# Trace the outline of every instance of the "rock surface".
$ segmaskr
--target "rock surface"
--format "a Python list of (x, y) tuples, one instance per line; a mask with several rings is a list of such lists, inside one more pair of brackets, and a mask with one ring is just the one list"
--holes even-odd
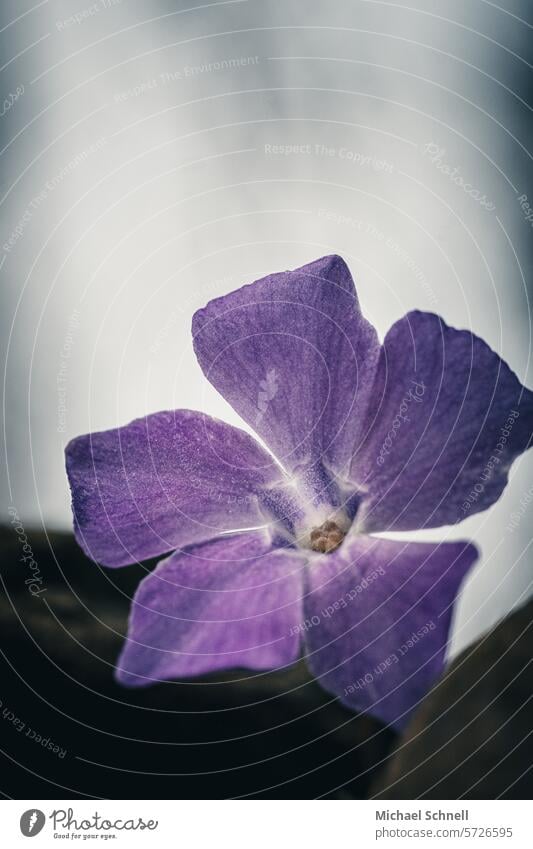
[(491, 632), (457, 657), (441, 681), (428, 696), (411, 723), (386, 769), (375, 783), (372, 795), (377, 799), (460, 799), (532, 798), (533, 790), (533, 600), (498, 624)]
[(282, 673), (254, 674), (237, 671), (188, 682), (170, 682), (143, 690), (126, 690), (114, 683), (112, 671), (126, 628), (130, 597), (152, 563), (115, 570), (102, 569), (86, 559), (69, 533), (27, 532), (45, 591), (33, 598), (28, 588), (29, 569), (20, 560), (20, 545), (12, 528), (0, 529), (1, 573), (0, 616), (3, 636), (0, 657), (0, 792), (14, 798), (344, 798), (392, 799), (530, 797), (533, 790), (533, 601), (518, 611), (458, 658), (418, 711), (402, 741), (374, 720), (348, 712), (311, 679), (303, 662)]
[(129, 600), (147, 569), (146, 565), (114, 570), (101, 569), (85, 557), (70, 534), (27, 532), (46, 591), (34, 598), (27, 589), (28, 569), (21, 561), (17, 535), (9, 528), (0, 530), (3, 588), (0, 601), (3, 640), (0, 658), (0, 749), (0, 791), (13, 798), (213, 798), (244, 797), (267, 798), (365, 797), (374, 774), (391, 748), (394, 736), (372, 719), (346, 711), (313, 681), (302, 662), (284, 672), (253, 674), (238, 671), (184, 683), (170, 682), (142, 690), (127, 690), (115, 684), (111, 674), (126, 629)]

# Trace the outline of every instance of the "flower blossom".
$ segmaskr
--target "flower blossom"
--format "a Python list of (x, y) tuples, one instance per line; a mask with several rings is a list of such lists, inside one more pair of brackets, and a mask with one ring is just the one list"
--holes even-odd
[(418, 542), (384, 538), (379, 534), (449, 526), (492, 505), (501, 496), (512, 461), (531, 444), (533, 424), (533, 396), (496, 353), (470, 331), (452, 329), (438, 315), (414, 310), (395, 322), (381, 344), (372, 325), (363, 317), (350, 273), (340, 256), (328, 256), (295, 270), (273, 274), (210, 302), (193, 317), (193, 345), (204, 375), (262, 440), (200, 412), (183, 409), (152, 414), (117, 429), (81, 436), (68, 443), (66, 455), (77, 541), (90, 558), (111, 568), (167, 554), (141, 582), (133, 599), (128, 634), (115, 670), (119, 683), (133, 687), (232, 668), (259, 670), (287, 667), (303, 656), (316, 679), (344, 704), (400, 729), (443, 669), (452, 614), (461, 583), (478, 556), (470, 542)]

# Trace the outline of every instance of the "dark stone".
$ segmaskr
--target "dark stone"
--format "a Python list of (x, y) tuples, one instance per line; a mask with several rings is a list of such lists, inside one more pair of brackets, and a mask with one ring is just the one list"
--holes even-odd
[(374, 784), (373, 795), (379, 799), (416, 799), (420, 798), (459, 799), (531, 798), (533, 791), (533, 600), (497, 625), (492, 631), (459, 656), (416, 714), (385, 771)]
[(45, 591), (33, 598), (25, 582), (30, 576), (13, 529), (0, 529), (2, 590), (0, 609), (3, 636), (0, 655), (0, 761), (3, 794), (16, 798), (73, 798), (91, 796), (107, 798), (363, 798), (374, 794), (378, 799), (531, 797), (532, 790), (533, 673), (532, 666), (533, 602), (513, 614), (486, 637), (462, 654), (423, 704), (401, 741), (371, 718), (349, 712), (325, 693), (309, 675), (303, 662), (284, 672), (253, 674), (240, 671), (184, 682), (170, 682), (142, 690), (126, 690), (113, 682), (113, 668), (126, 628), (130, 597), (153, 563), (113, 570), (97, 567), (82, 554), (71, 534), (27, 531)]
[(287, 671), (256, 675), (240, 671), (187, 682), (170, 682), (142, 690), (127, 690), (113, 682), (113, 668), (126, 628), (130, 597), (151, 564), (113, 570), (97, 567), (82, 554), (71, 534), (27, 531), (44, 591), (34, 598), (24, 582), (32, 575), (21, 559), (21, 547), (13, 528), (0, 529), (2, 588), (0, 607), (3, 635), (0, 662), (0, 715), (2, 792), (14, 798), (72, 798), (90, 796), (109, 798), (224, 798), (241, 796), (263, 798), (366, 797), (372, 779), (390, 750), (394, 737), (375, 720), (348, 712), (318, 686), (301, 662)]

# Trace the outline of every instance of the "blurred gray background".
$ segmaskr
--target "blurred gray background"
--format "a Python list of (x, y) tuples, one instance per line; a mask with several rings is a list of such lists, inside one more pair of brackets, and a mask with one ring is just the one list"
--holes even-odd
[[(532, 124), (527, 85), (531, 78), (533, 8), (517, 0), (498, 5), (487, 0), (412, 0), (411, 5), (377, 0), (250, 0), (196, 4), (186, 2), (3, 0), (0, 23), (2, 103), (0, 123), (2, 228), (0, 256), (3, 386), (2, 517), (13, 504), (27, 527), (69, 528), (69, 495), (63, 467), (63, 447), (72, 436), (125, 423), (148, 412), (177, 407), (197, 408), (242, 426), (237, 417), (202, 376), (191, 347), (191, 314), (210, 299), (271, 271), (294, 267), (328, 252), (339, 252), (351, 267), (365, 313), (383, 335), (391, 323), (412, 307), (438, 312), (453, 326), (471, 328), (501, 354), (522, 380), (532, 387), (530, 302), (532, 233), (526, 203), (533, 205), (530, 144)], [(456, 618), (452, 655), (529, 596), (531, 583), (532, 455), (515, 464), (509, 486), (496, 507), (455, 527), (415, 535), (431, 539), (473, 537), (483, 551), (480, 562), (465, 586)]]

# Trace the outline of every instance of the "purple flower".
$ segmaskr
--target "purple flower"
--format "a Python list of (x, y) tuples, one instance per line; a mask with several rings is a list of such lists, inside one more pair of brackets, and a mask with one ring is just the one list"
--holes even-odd
[(90, 558), (115, 568), (173, 551), (140, 584), (132, 604), (129, 632), (115, 672), (120, 683), (133, 687), (235, 667), (263, 670), (292, 664), (303, 652), (315, 677), (346, 705), (401, 727), (443, 668), (453, 605), (461, 582), (478, 554), (468, 542), (422, 543), (387, 540), (374, 535), (391, 530), (409, 531), (452, 524), (495, 503), (504, 489), (510, 465), (532, 439), (533, 395), (486, 344), (468, 331), (451, 329), (437, 316), (415, 310), (394, 324), (380, 345), (374, 329), (362, 316), (350, 272), (341, 258), (330, 255), (294, 271), (274, 274), (211, 302), (193, 318), (194, 347), (205, 376), (261, 438), (271, 454), (243, 431), (198, 412), (182, 410), (152, 414), (121, 428), (75, 438), (66, 449), (76, 537)]

